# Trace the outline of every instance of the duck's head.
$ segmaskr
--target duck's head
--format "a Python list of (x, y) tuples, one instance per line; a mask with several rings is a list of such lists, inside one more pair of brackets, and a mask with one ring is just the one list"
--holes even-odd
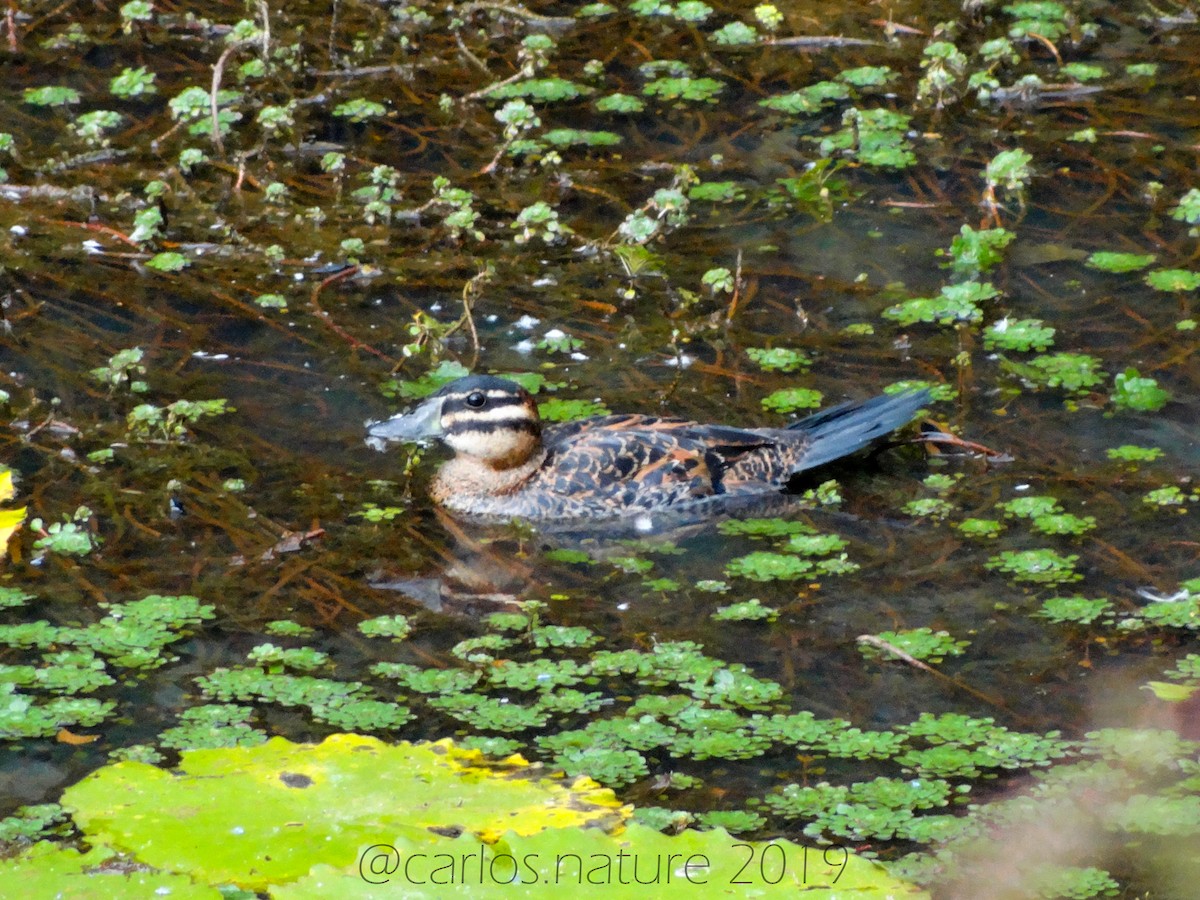
[(448, 445), (456, 454), (478, 459), (494, 469), (506, 469), (523, 464), (541, 449), (541, 426), (536, 404), (532, 396), (515, 382), (492, 376), (466, 376), (445, 385), (410, 412), (369, 425), (368, 433), (372, 439), (399, 442), (414, 442), (436, 438)]

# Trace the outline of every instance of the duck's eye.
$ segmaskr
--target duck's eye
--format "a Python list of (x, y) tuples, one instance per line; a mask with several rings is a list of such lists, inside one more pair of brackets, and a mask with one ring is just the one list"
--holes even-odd
[(468, 395), (465, 401), (468, 406), (475, 409), (481, 408), (486, 404), (487, 400), (486, 394), (482, 392), (476, 391)]

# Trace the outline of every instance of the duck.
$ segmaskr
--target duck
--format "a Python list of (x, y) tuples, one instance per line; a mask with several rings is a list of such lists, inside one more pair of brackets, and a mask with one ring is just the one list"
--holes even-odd
[(532, 523), (608, 520), (664, 512), (718, 512), (740, 499), (785, 494), (798, 474), (852, 454), (912, 421), (930, 401), (929, 390), (922, 389), (833, 406), (784, 427), (742, 428), (646, 414), (609, 414), (562, 423), (542, 422), (533, 396), (516, 382), (493, 375), (471, 375), (449, 382), (406, 413), (368, 424), (369, 443), (379, 449), (390, 443), (421, 443), (436, 439), (454, 452), (431, 480), (432, 501), (455, 514), (481, 520), (526, 520)]

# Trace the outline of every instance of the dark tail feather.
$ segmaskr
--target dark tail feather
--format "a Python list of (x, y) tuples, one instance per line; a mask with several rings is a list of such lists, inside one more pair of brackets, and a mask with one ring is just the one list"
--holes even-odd
[(787, 430), (803, 431), (811, 442), (803, 457), (797, 472), (827, 463), (857, 451), (873, 441), (912, 421), (919, 409), (931, 402), (930, 392), (926, 389), (895, 395), (883, 395), (861, 402), (843, 403), (817, 413), (790, 425)]

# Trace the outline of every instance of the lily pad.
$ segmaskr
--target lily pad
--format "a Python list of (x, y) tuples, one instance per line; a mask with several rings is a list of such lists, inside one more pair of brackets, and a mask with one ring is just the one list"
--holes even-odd
[(470, 832), (476, 841), (494, 839), (509, 829), (528, 834), (543, 829), (589, 824), (615, 827), (629, 815), (612, 794), (588, 779), (566, 782), (516, 756), (488, 765), (480, 752), (458, 749), (450, 742), (388, 745), (376, 739), (354, 735), (334, 735), (317, 745), (295, 744), (279, 737), (254, 747), (186, 752), (176, 773), (143, 763), (123, 762), (104, 767), (65, 791), (62, 802), (91, 841), (133, 854), (143, 863), (215, 884), (229, 883), (256, 890), (302, 877), (315, 865), (353, 866), (362, 848), (403, 832), (416, 842), (434, 834)]

